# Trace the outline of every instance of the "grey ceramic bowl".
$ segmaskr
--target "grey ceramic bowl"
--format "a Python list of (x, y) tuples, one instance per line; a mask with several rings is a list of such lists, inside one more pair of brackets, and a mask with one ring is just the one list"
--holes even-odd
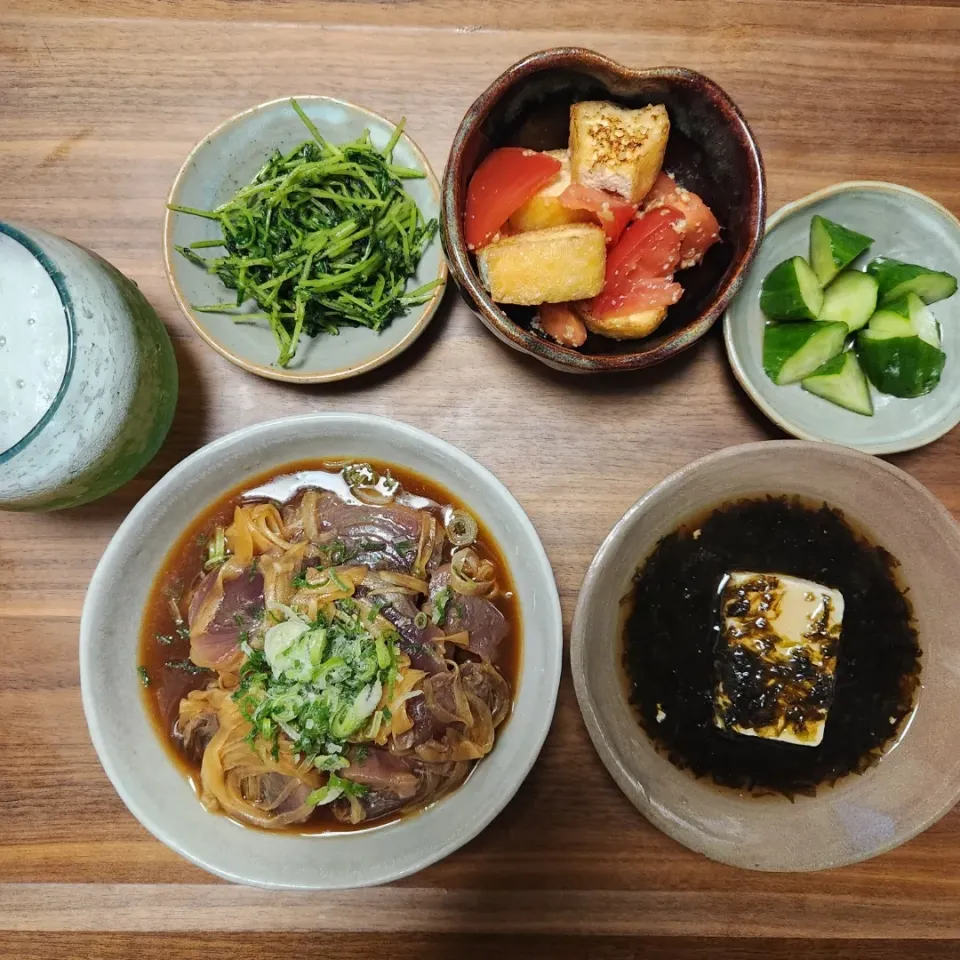
[[(960, 797), (960, 647), (956, 642), (956, 624), (960, 619), (960, 531), (945, 508), (911, 476), (881, 460), (833, 444), (773, 441), (729, 448), (688, 465), (646, 493), (613, 528), (591, 564), (580, 593), (572, 630), (571, 667), (582, 714), (599, 755), (627, 797), (654, 825), (683, 844), (714, 859), (743, 868), (776, 871), (807, 871), (853, 863), (889, 850), (921, 832), (946, 813)], [(701, 511), (738, 497), (765, 494), (795, 494), (839, 508), (857, 528), (900, 560), (902, 580), (909, 587), (922, 653), (922, 688), (906, 728), (882, 759), (864, 774), (846, 776), (833, 787), (821, 787), (815, 797), (745, 797), (679, 770), (657, 751), (632, 714), (620, 660), (620, 602), (630, 592), (633, 575), (661, 538)]]
[[(453, 275), (466, 301), (486, 327), (508, 345), (556, 369), (574, 373), (598, 373), (634, 370), (656, 364), (689, 348), (705, 334), (728, 306), (759, 246), (765, 214), (765, 181), (761, 155), (746, 120), (724, 90), (704, 75), (681, 67), (628, 68), (589, 49), (562, 47), (531, 54), (497, 77), (466, 112), (454, 139), (443, 182), (443, 240)], [(668, 109), (672, 126), (664, 167), (675, 174), (679, 183), (703, 197), (721, 223), (723, 243), (714, 246), (700, 265), (680, 275), (686, 293), (654, 335), (640, 340), (616, 341), (591, 334), (581, 349), (566, 348), (531, 331), (532, 309), (495, 304), (483, 286), (464, 240), (462, 224), (468, 181), (482, 159), (494, 148), (513, 145), (542, 150), (568, 146), (569, 108), (574, 102), (593, 99), (610, 100), (629, 107), (663, 103)]]
[[(238, 324), (226, 315), (196, 312), (190, 304), (210, 304), (230, 300), (233, 294), (217, 278), (185, 260), (173, 247), (222, 236), (216, 221), (168, 211), (164, 223), (164, 258), (168, 279), (179, 306), (201, 337), (230, 361), (251, 372), (271, 379), (301, 383), (318, 383), (348, 378), (378, 367), (408, 348), (424, 332), (442, 299), (448, 270), (438, 237), (428, 246), (408, 290), (440, 278), (443, 282), (428, 301), (397, 318), (379, 334), (364, 328), (342, 328), (338, 336), (303, 337), (296, 356), (285, 369), (275, 365), (278, 350), (272, 333), (265, 324)], [(255, 106), (223, 122), (196, 145), (183, 164), (171, 188), (168, 203), (208, 210), (230, 199), (239, 187), (249, 183), (275, 149), (288, 150), (310, 137), (308, 131), (285, 97)], [(375, 146), (386, 146), (396, 124), (362, 107), (324, 96), (298, 96), (294, 97), (325, 138), (336, 144), (352, 141), (369, 128)], [(440, 217), (440, 187), (426, 157), (405, 132), (394, 149), (396, 163), (423, 171), (425, 178), (404, 181), (405, 187), (427, 219)]]
[(776, 386), (765, 374), (762, 363), (764, 317), (759, 307), (759, 291), (765, 275), (780, 262), (796, 254), (807, 256), (809, 223), (815, 213), (875, 238), (871, 248), (854, 263), (858, 268), (876, 256), (892, 257), (960, 275), (960, 221), (941, 204), (909, 188), (884, 182), (854, 181), (835, 184), (786, 205), (769, 218), (760, 251), (740, 291), (725, 315), (724, 332), (728, 358), (737, 379), (762, 412), (785, 431), (801, 439), (831, 441), (876, 454), (887, 454), (927, 445), (960, 423), (960, 295), (930, 306), (942, 327), (946, 363), (940, 384), (928, 395), (914, 399), (895, 398), (871, 389), (876, 410), (872, 418), (853, 413), (804, 391), (800, 385)]
[[(371, 415), (330, 413), (287, 418), (246, 428), (204, 446), (165, 475), (132, 510), (108, 545), (88, 588), (80, 628), (80, 675), (84, 709), (94, 745), (107, 774), (131, 812), (160, 840), (199, 866), (230, 880), (273, 888), (328, 889), (364, 886), (399, 879), (443, 858), (477, 835), (507, 804), (533, 765), (551, 724), (560, 675), (563, 645), (560, 606), (551, 566), (533, 526), (516, 500), (490, 472), (452, 445), (403, 423)], [(522, 657), (512, 715), (490, 755), (477, 764), (464, 786), (422, 812), (368, 830), (312, 835), (247, 829), (202, 807), (189, 781), (171, 760), (146, 711), (136, 670), (140, 621), (153, 582), (169, 549), (201, 510), (246, 478), (299, 459), (384, 459), (435, 480), (470, 505), (504, 551), (520, 602)]]

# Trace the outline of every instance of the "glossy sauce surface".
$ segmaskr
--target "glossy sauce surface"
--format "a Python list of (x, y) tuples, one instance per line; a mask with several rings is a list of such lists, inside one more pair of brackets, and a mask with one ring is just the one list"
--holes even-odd
[[(178, 630), (169, 601), (181, 602), (201, 576), (208, 538), (218, 526), (229, 525), (236, 504), (250, 501), (253, 488), (265, 487), (270, 496), (292, 498), (305, 488), (328, 489), (346, 500), (351, 494), (339, 471), (347, 461), (309, 461), (293, 462), (251, 478), (208, 507), (187, 528), (167, 556), (155, 580), (141, 626), (138, 661), (147, 680), (143, 689), (145, 704), (157, 732), (175, 763), (181, 768), (197, 792), (201, 759), (185, 751), (176, 730), (180, 701), (192, 690), (206, 688), (216, 677), (211, 671), (199, 669), (189, 662), (190, 642), (186, 629)], [(494, 664), (516, 696), (522, 651), (519, 602), (504, 557), (479, 517), (475, 516), (480, 530), (473, 547), (482, 559), (489, 559), (496, 565), (498, 586), (503, 595), (496, 600), (510, 627)], [(381, 474), (388, 473), (402, 484), (403, 492), (397, 500), (416, 509), (427, 504), (417, 497), (470, 512), (470, 507), (441, 486), (411, 471), (378, 461), (367, 461)], [(322, 833), (375, 829), (399, 817), (395, 814), (354, 826), (340, 822), (321, 807), (307, 822), (284, 828), (295, 833)]]

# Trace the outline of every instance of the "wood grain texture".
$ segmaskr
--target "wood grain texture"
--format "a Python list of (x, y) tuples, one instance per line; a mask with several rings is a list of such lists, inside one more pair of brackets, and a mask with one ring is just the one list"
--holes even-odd
[[(556, 936), (451, 935), (435, 936), (345, 935), (336, 937), (336, 956), (345, 960), (369, 960), (388, 956), (397, 960), (486, 960), (493, 956), (516, 960), (553, 960), (570, 957), (585, 960), (793, 960), (901, 960), (905, 954), (913, 960), (954, 960), (958, 942), (882, 940), (859, 944), (848, 941), (764, 940), (717, 943), (716, 939), (696, 938), (680, 942), (676, 938), (603, 936), (572, 940)], [(212, 957), (229, 957), (233, 960), (261, 960), (268, 956), (295, 956), (305, 958), (327, 958), (331, 946), (310, 934), (215, 934), (199, 940), (196, 936), (119, 934), (0, 933), (0, 951), (23, 960), (61, 960), (65, 957), (97, 958), (101, 960), (127, 960), (135, 956), (141, 960), (208, 960)]]
[[(918, 839), (869, 863), (779, 885), (699, 858), (655, 831), (623, 798), (591, 749), (566, 671), (552, 730), (538, 764), (517, 796), (485, 833), (446, 861), (382, 891), (327, 897), (256, 892), (224, 885), (186, 863), (146, 834), (112, 791), (89, 744), (80, 704), (76, 659), (77, 625), (85, 589), (100, 553), (129, 508), (165, 471), (201, 444), (249, 423), (310, 410), (385, 412), (454, 442), (500, 476), (528, 511), (554, 564), (567, 628), (586, 566), (609, 528), (642, 492), (682, 464), (727, 445), (778, 436), (734, 385), (717, 330), (698, 348), (655, 370), (604, 380), (571, 379), (512, 352), (493, 339), (451, 291), (428, 333), (400, 360), (357, 380), (318, 389), (268, 384), (233, 367), (200, 342), (177, 310), (162, 273), (162, 204), (178, 166), (194, 142), (223, 118), (254, 103), (291, 93), (332, 93), (407, 122), (439, 173), (459, 120), (475, 96), (506, 66), (535, 49), (576, 42), (633, 65), (675, 63), (702, 70), (726, 87), (751, 122), (766, 160), (771, 210), (818, 187), (849, 178), (890, 179), (926, 192), (960, 214), (960, 126), (955, 89), (960, 59), (960, 10), (955, 4), (704, 0), (648, 3), (476, 0), (381, 3), (364, 0), (5, 0), (0, 6), (0, 216), (31, 222), (91, 247), (136, 280), (169, 327), (181, 369), (181, 397), (170, 439), (143, 475), (116, 494), (92, 506), (47, 516), (0, 516), (0, 884), (0, 956), (152, 957), (326, 955), (304, 932), (348, 925), (337, 937), (338, 956), (623, 958), (954, 957), (960, 950), (960, 813), (953, 812)], [(895, 458), (960, 516), (959, 432), (923, 450)]]

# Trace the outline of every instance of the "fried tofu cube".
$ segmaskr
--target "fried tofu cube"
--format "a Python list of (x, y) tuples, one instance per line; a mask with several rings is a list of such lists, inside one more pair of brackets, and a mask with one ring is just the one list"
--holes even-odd
[(615, 340), (639, 339), (651, 335), (663, 322), (667, 315), (667, 307), (655, 308), (626, 315), (597, 318), (592, 315), (589, 303), (583, 302), (575, 305), (576, 311), (589, 332)]
[(548, 228), (518, 234), (495, 241), (478, 251), (477, 258), (481, 280), (495, 302), (523, 305), (535, 305), (591, 298), (603, 288), (606, 262), (605, 234), (598, 225), (575, 224)]
[(571, 180), (584, 186), (616, 193), (632, 203), (639, 203), (652, 187), (661, 169), (670, 130), (669, 116), (664, 105), (654, 105), (638, 110), (623, 108), (605, 101), (585, 101), (572, 105), (570, 115)]
[(566, 207), (560, 200), (560, 196), (571, 183), (569, 150), (560, 150), (544, 151), (550, 156), (560, 161), (562, 166), (555, 179), (522, 205), (509, 219), (509, 225), (515, 232), (525, 232), (550, 227), (582, 222), (593, 222), (593, 215), (587, 210), (576, 210)]

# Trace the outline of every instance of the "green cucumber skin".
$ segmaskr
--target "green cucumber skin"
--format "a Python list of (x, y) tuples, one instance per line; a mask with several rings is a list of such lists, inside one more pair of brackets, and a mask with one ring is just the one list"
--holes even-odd
[(810, 261), (820, 283), (826, 287), (837, 275), (873, 243), (873, 239), (818, 215), (811, 218), (810, 231)]
[(916, 336), (934, 348), (941, 349), (941, 338), (939, 326), (930, 309), (919, 296), (911, 292), (905, 297), (877, 310), (870, 319), (868, 327), (874, 339)]
[(852, 412), (866, 416), (873, 416), (874, 409), (868, 381), (853, 351), (847, 351), (833, 358), (819, 368), (810, 376), (801, 381), (802, 388), (811, 393)]
[(809, 281), (817, 283), (815, 276), (803, 257), (796, 256), (784, 261), (773, 268), (763, 281), (760, 297), (760, 307), (764, 314), (771, 320), (816, 320), (822, 305), (822, 291), (810, 303), (803, 297), (798, 272), (809, 272)]
[(957, 291), (957, 279), (947, 272), (931, 270), (916, 264), (912, 264), (889, 258), (879, 257), (870, 262), (867, 266), (866, 271), (878, 279), (880, 296), (879, 301), (881, 305), (887, 305), (899, 300), (911, 292), (916, 293), (927, 305), (952, 296)]
[(824, 300), (818, 319), (825, 322), (844, 322), (851, 333), (864, 327), (876, 310), (878, 295), (878, 283), (873, 276), (858, 271), (850, 270), (841, 273), (824, 292)]
[[(811, 322), (768, 324), (765, 330), (763, 349), (763, 365), (765, 371), (772, 381), (780, 385), (797, 382), (811, 373), (829, 359), (842, 351), (847, 332), (845, 324)], [(804, 349), (811, 353), (809, 369), (796, 370), (796, 363), (792, 368), (787, 364)], [(812, 352), (810, 341), (817, 337), (816, 349)], [(820, 355), (823, 346), (829, 347), (825, 355)]]
[(885, 308), (881, 308), (871, 317), (867, 328), (870, 332), (871, 338), (875, 340), (898, 338), (908, 338), (918, 335), (910, 321), (909, 317)]
[(922, 396), (933, 390), (939, 383), (946, 357), (943, 352), (917, 337), (895, 337), (880, 339), (870, 336), (870, 329), (859, 332), (857, 340), (857, 350), (864, 373), (879, 391), (901, 398), (914, 398)]

